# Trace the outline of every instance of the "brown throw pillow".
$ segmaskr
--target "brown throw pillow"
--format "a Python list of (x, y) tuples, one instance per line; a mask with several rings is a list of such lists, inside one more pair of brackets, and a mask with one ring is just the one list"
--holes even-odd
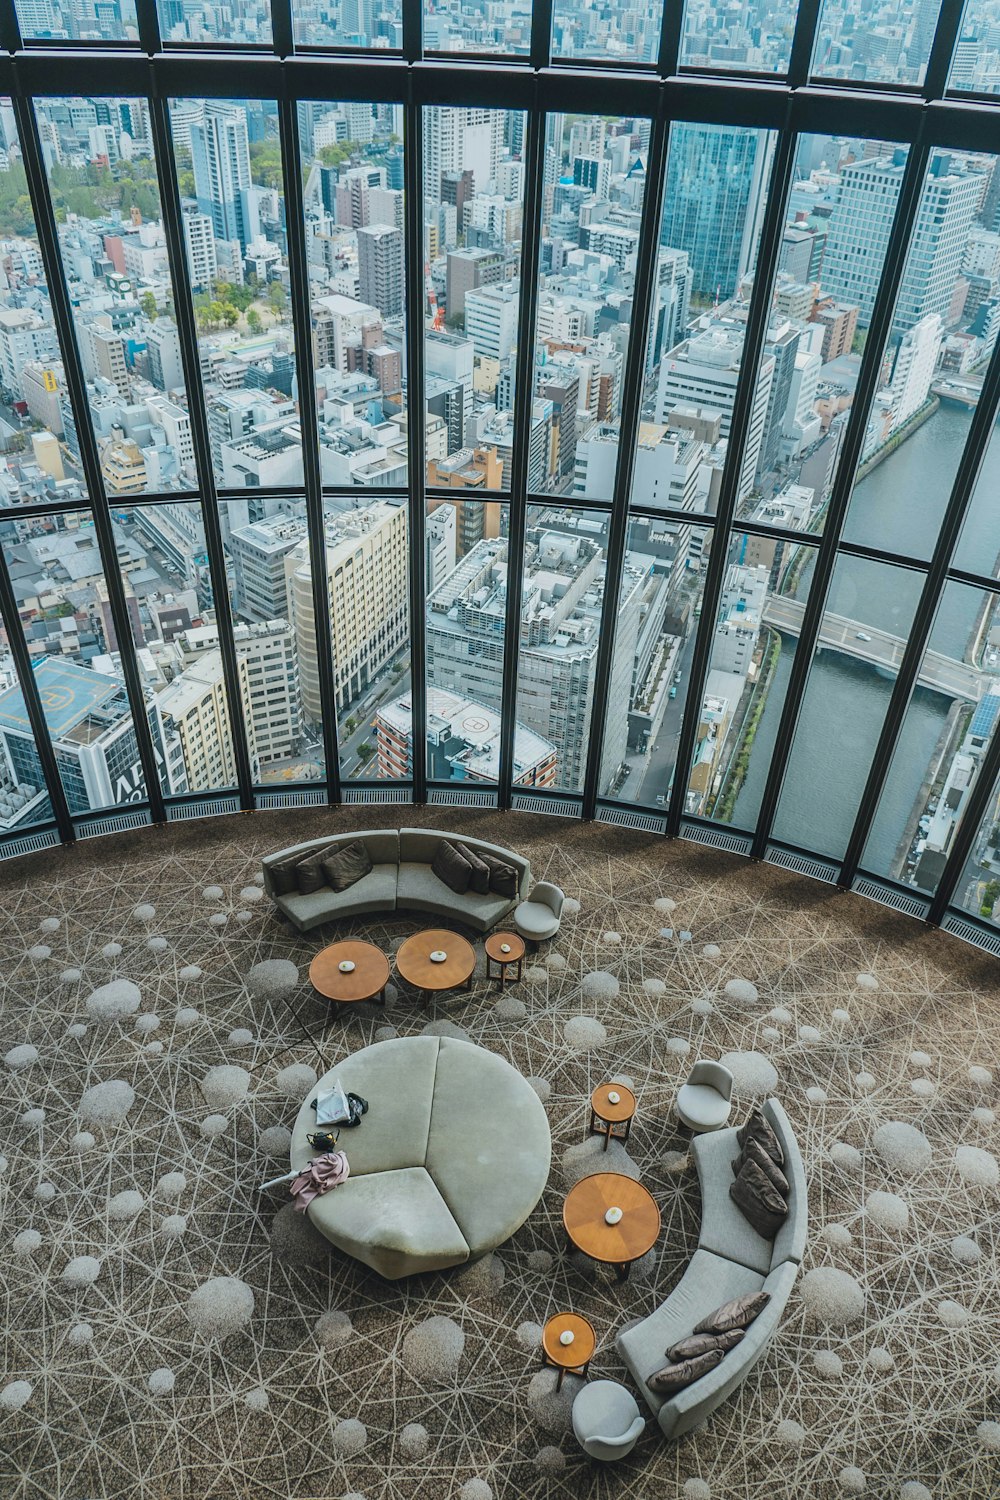
[(519, 880), (517, 868), (487, 851), (476, 850), (478, 856), (488, 867), (490, 874), (489, 890), (509, 898), (517, 897), (519, 888)]
[(755, 1106), (745, 1124), (737, 1132), (736, 1140), (741, 1148), (745, 1148), (747, 1140), (755, 1139), (769, 1157), (780, 1167), (784, 1164), (783, 1150), (771, 1126), (759, 1106)]
[(679, 1362), (696, 1358), (714, 1349), (719, 1349), (724, 1353), (737, 1345), (745, 1336), (745, 1331), (740, 1327), (720, 1333), (706, 1333), (694, 1334), (682, 1340), (668, 1349), (666, 1353), (668, 1359), (674, 1362)]
[(482, 894), (487, 894), (490, 887), (490, 871), (486, 863), (479, 857), (478, 852), (467, 845), (456, 844), (452, 846), (469, 865), (471, 874), (469, 889), (475, 893)]
[(649, 1376), (646, 1382), (648, 1388), (659, 1394), (671, 1394), (689, 1385), (706, 1374), (720, 1362), (723, 1356), (722, 1349), (710, 1350), (694, 1359), (689, 1359), (677, 1364), (670, 1364)]
[(742, 1295), (723, 1304), (705, 1318), (695, 1327), (694, 1332), (724, 1333), (736, 1329), (746, 1329), (764, 1309), (770, 1300), (770, 1294), (762, 1291)]
[(729, 1191), (731, 1197), (748, 1223), (765, 1239), (773, 1240), (788, 1214), (788, 1206), (781, 1194), (754, 1162), (747, 1160)]
[(446, 840), (441, 840), (431, 865), (432, 872), (447, 886), (457, 894), (464, 894), (468, 889), (471, 881), (472, 871), (470, 864), (457, 849)]
[(765, 1176), (783, 1197), (787, 1198), (790, 1188), (788, 1181), (781, 1169), (764, 1150), (756, 1140), (751, 1138), (747, 1142), (741, 1155), (733, 1159), (732, 1166), (733, 1175), (738, 1176), (745, 1162), (752, 1162), (759, 1167)]
[(273, 886), (274, 895), (285, 896), (297, 891), (296, 874), (296, 869), (302, 857), (301, 850), (268, 867), (269, 873)]
[(322, 867), (327, 884), (337, 893), (345, 890), (370, 873), (373, 867), (367, 848), (361, 840), (355, 840), (345, 846), (338, 848), (336, 852), (322, 861)]
[(330, 845), (320, 849), (314, 853), (299, 861), (295, 871), (297, 888), (300, 894), (311, 894), (323, 888), (326, 883), (323, 862), (335, 853), (337, 846)]

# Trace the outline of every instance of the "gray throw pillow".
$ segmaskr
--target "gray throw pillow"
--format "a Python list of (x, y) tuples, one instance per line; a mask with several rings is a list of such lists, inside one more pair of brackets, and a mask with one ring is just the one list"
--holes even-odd
[(778, 1166), (784, 1165), (783, 1150), (770, 1124), (759, 1106), (754, 1106), (746, 1123), (737, 1132), (737, 1143), (743, 1149), (749, 1139), (754, 1139)]
[(706, 1333), (694, 1334), (682, 1340), (668, 1349), (665, 1354), (670, 1361), (677, 1363), (696, 1358), (714, 1349), (719, 1349), (724, 1353), (737, 1345), (745, 1336), (745, 1331), (740, 1327), (720, 1333)]
[(512, 899), (518, 895), (519, 887), (519, 878), (517, 868), (487, 851), (476, 850), (478, 856), (488, 867), (490, 874), (489, 889), (499, 895)]
[(694, 1332), (724, 1333), (734, 1329), (746, 1329), (764, 1309), (770, 1300), (770, 1294), (763, 1291), (744, 1294), (723, 1304), (705, 1318), (695, 1327)]
[(764, 1239), (773, 1240), (788, 1214), (788, 1206), (781, 1194), (754, 1162), (746, 1161), (729, 1191), (731, 1197), (746, 1220)]
[(490, 871), (488, 866), (479, 855), (478, 851), (465, 844), (456, 844), (452, 846), (469, 865), (471, 872), (469, 889), (478, 894), (487, 894), (490, 888)]
[(371, 859), (365, 844), (359, 839), (339, 848), (321, 862), (326, 881), (333, 891), (340, 892), (347, 889), (368, 874), (373, 868)]
[(695, 1358), (686, 1360), (678, 1364), (670, 1364), (649, 1376), (646, 1382), (648, 1388), (659, 1394), (671, 1394), (689, 1385), (706, 1374), (720, 1362), (723, 1356), (721, 1348), (706, 1352)]
[(745, 1162), (752, 1162), (759, 1167), (765, 1176), (783, 1197), (787, 1198), (790, 1191), (790, 1186), (787, 1179), (781, 1170), (755, 1139), (749, 1138), (740, 1156), (732, 1160), (733, 1175), (738, 1176)]
[(302, 894), (311, 894), (323, 888), (327, 880), (322, 866), (324, 861), (336, 852), (337, 846), (328, 845), (301, 859), (296, 867), (295, 873), (298, 892)]
[(446, 840), (441, 840), (431, 865), (432, 871), (446, 886), (457, 894), (464, 894), (469, 888), (472, 872), (470, 864), (456, 848)]
[(286, 896), (297, 891), (296, 875), (295, 871), (303, 856), (300, 850), (278, 862), (268, 866), (268, 871), (273, 887), (274, 894), (278, 896)]

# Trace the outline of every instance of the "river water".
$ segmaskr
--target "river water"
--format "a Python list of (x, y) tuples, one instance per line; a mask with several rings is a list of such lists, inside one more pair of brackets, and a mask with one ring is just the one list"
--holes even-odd
[[(838, 858), (843, 856), (876, 746), (893, 682), (875, 669), (835, 653), (821, 652), (812, 665), (774, 826), (774, 836)], [(972, 417), (968, 411), (943, 406), (855, 488), (845, 532), (847, 539), (928, 559), (933, 548)], [(918, 687), (913, 696), (862, 863), (876, 873), (887, 873), (945, 722), (950, 700)], [(835, 567), (828, 602), (829, 610), (906, 637), (918, 602), (923, 576), (910, 570), (841, 555)], [(1000, 446), (996, 432), (986, 455), (957, 559), (958, 565), (991, 575), (1000, 543), (1000, 513), (994, 499), (1000, 488)], [(796, 645), (786, 636), (761, 720), (746, 780), (735, 806), (733, 826), (752, 829), (758, 812)], [(930, 647), (961, 660), (982, 603), (981, 591), (950, 583), (939, 606)], [(812, 563), (804, 569), (797, 596), (804, 600)]]

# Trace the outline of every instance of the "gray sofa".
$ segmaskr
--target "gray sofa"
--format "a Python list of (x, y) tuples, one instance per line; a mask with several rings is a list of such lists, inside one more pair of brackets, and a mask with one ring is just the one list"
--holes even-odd
[[(527, 897), (530, 883), (530, 866), (528, 860), (510, 850), (472, 838), (437, 830), (407, 828), (356, 832), (319, 838), (263, 857), (264, 887), (278, 908), (302, 934), (328, 921), (360, 914), (405, 909), (452, 919), (483, 933), (489, 931)], [(337, 847), (359, 840), (366, 846), (373, 866), (369, 874), (341, 893), (325, 887), (311, 894), (292, 893), (285, 896), (276, 894), (269, 866), (295, 853), (307, 854), (325, 846)], [(492, 892), (456, 894), (437, 877), (430, 868), (441, 840), (485, 850), (513, 865), (518, 872), (518, 892), (512, 899)]]
[[(788, 1216), (773, 1243), (760, 1237), (745, 1220), (728, 1194), (734, 1179), (730, 1164), (739, 1151), (735, 1127), (694, 1137), (691, 1148), (702, 1192), (702, 1217), (698, 1248), (677, 1287), (660, 1307), (643, 1322), (618, 1336), (617, 1347), (667, 1438), (678, 1438), (705, 1420), (742, 1382), (764, 1351), (781, 1318), (805, 1250), (808, 1211), (805, 1176), (801, 1155), (782, 1106), (771, 1098), (762, 1107), (784, 1150), (784, 1171), (790, 1185)], [(699, 1321), (728, 1299), (762, 1289), (771, 1293), (770, 1303), (748, 1328), (745, 1338), (708, 1374), (668, 1398), (658, 1396), (646, 1386), (647, 1377), (665, 1364), (665, 1349), (689, 1335)]]

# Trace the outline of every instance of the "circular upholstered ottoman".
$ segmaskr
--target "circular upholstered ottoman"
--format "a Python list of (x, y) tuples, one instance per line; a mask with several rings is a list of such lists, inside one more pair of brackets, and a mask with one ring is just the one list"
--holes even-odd
[(347, 1057), (320, 1080), (305, 1099), (292, 1133), (291, 1168), (300, 1170), (313, 1155), (306, 1134), (316, 1128), (312, 1101), (330, 1091), (334, 1078), (369, 1101), (369, 1110), (357, 1128), (341, 1131), (340, 1142), (351, 1164), (348, 1182), (313, 1200), (307, 1212), (313, 1223), (336, 1247), (390, 1279), (445, 1268), (475, 1259), (508, 1239), (524, 1222), (542, 1194), (549, 1171), (551, 1148), (548, 1120), (539, 1099), (527, 1081), (505, 1060), (471, 1043), (447, 1037), (423, 1036), (382, 1041)]

